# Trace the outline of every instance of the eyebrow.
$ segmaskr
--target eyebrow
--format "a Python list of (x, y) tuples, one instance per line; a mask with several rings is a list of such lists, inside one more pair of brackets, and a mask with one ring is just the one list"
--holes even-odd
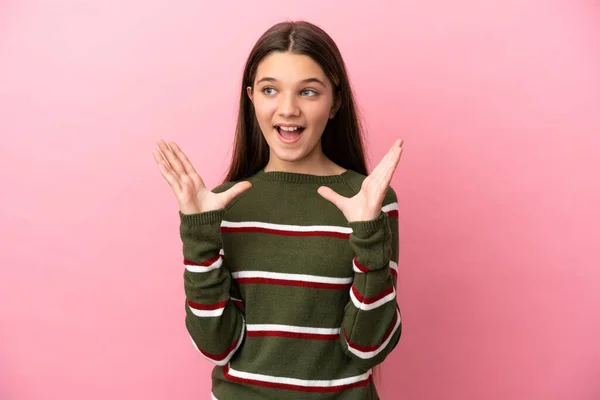
[[(317, 83), (321, 84), (324, 88), (327, 85), (322, 81), (315, 77), (305, 79), (300, 82), (303, 83)], [(256, 83), (257, 85), (262, 82), (266, 81), (271, 82), (278, 82), (278, 80), (274, 78), (270, 77), (263, 77)]]

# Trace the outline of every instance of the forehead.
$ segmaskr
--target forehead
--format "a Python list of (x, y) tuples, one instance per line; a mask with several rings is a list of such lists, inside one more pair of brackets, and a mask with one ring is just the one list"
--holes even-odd
[(317, 78), (329, 84), (327, 77), (322, 69), (310, 56), (295, 54), (288, 52), (274, 52), (264, 58), (257, 67), (256, 80), (266, 77), (274, 78), (284, 83), (295, 83), (310, 78)]

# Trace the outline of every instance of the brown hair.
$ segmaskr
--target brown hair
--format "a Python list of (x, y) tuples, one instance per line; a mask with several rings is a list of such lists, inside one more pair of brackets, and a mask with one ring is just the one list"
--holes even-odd
[(259, 63), (268, 55), (274, 52), (290, 52), (311, 57), (322, 69), (334, 86), (334, 95), (339, 96), (341, 103), (340, 107), (334, 118), (328, 121), (322, 137), (322, 148), (325, 155), (335, 163), (346, 169), (350, 169), (367, 176), (367, 171), (360, 125), (345, 65), (338, 47), (329, 35), (316, 25), (303, 21), (278, 23), (266, 31), (255, 44), (247, 60), (243, 75), (236, 132), (233, 153), (230, 167), (224, 182), (238, 181), (248, 178), (266, 166), (269, 159), (269, 149), (258, 124), (252, 103), (247, 94), (246, 88), (253, 85)]
[[(333, 86), (334, 95), (339, 96), (341, 103), (340, 107), (334, 118), (329, 120), (322, 136), (322, 149), (326, 156), (341, 167), (366, 175), (368, 174), (365, 158), (362, 131), (344, 61), (336, 44), (326, 32), (317, 26), (305, 21), (279, 23), (273, 26), (262, 35), (254, 46), (245, 65), (241, 87), (239, 109), (232, 161), (224, 182), (244, 180), (265, 167), (269, 159), (269, 149), (258, 124), (252, 103), (247, 94), (246, 87), (254, 85), (258, 65), (265, 57), (274, 52), (290, 52), (311, 57), (321, 67)], [(373, 378), (378, 377), (378, 365), (373, 370)]]

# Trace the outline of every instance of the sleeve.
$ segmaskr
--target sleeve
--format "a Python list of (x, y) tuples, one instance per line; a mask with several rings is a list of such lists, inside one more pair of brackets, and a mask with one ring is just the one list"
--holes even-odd
[(382, 362), (398, 343), (402, 329), (400, 312), (396, 298), (399, 241), (398, 236), (397, 200), (395, 192), (390, 188), (386, 195), (380, 216), (376, 220), (352, 222), (348, 225), (352, 228), (350, 243), (355, 255), (353, 262), (354, 279), (350, 291), (350, 300), (345, 308), (340, 338), (344, 352), (356, 362), (365, 371)]
[(227, 364), (241, 345), (245, 334), (245, 323), (243, 315), (236, 305), (239, 300), (230, 296), (232, 289), (232, 277), (227, 267), (222, 247), (220, 227), (224, 209), (212, 211), (188, 215), (180, 213), (180, 234), (183, 244), (184, 266), (184, 284), (186, 299), (186, 326), (195, 347), (206, 359), (220, 366)]

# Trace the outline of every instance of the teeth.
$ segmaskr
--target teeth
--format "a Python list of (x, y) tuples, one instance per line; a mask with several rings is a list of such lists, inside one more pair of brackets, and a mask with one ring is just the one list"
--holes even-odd
[(293, 132), (291, 131), (295, 131), (299, 128), (297, 127), (286, 127), (280, 126), (280, 129), (286, 131)]

